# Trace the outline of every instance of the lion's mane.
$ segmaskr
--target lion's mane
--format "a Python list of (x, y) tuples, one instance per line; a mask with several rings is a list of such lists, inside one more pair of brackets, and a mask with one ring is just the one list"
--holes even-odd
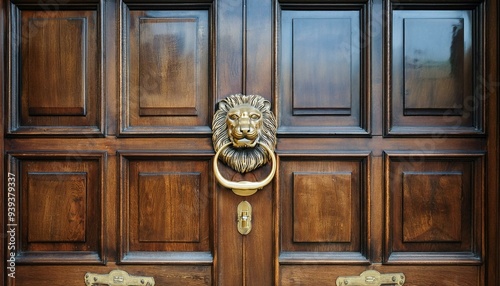
[(270, 109), (270, 102), (258, 95), (249, 95), (235, 94), (227, 97), (219, 102), (218, 109), (215, 113), (212, 124), (212, 137), (214, 149), (217, 152), (226, 144), (231, 142), (228, 135), (228, 127), (226, 121), (227, 114), (230, 109), (239, 105), (245, 104), (249, 104), (262, 112), (263, 120), (263, 124), (259, 134), (259, 143), (253, 148), (236, 148), (231, 145), (222, 151), (219, 157), (222, 161), (236, 171), (242, 173), (246, 173), (254, 170), (264, 165), (269, 161), (271, 155), (260, 144), (264, 144), (272, 150), (274, 150), (276, 145), (276, 139), (277, 123), (275, 117)]

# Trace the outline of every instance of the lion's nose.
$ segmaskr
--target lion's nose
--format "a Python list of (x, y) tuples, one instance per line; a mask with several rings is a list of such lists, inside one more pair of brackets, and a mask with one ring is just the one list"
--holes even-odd
[(244, 133), (245, 134), (249, 132), (250, 132), (250, 124), (249, 119), (244, 118), (240, 118), (239, 126), (240, 132)]

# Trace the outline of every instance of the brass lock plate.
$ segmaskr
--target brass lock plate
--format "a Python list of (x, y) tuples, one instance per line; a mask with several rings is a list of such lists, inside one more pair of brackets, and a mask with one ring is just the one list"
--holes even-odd
[(139, 276), (134, 276), (130, 275), (126, 272), (121, 270), (113, 270), (108, 274), (104, 274), (86, 273), (85, 278), (85, 282), (86, 286), (90, 286), (98, 284), (100, 285), (119, 286), (154, 286), (155, 284), (153, 277)]
[(337, 278), (336, 283), (337, 286), (371, 286), (392, 285), (396, 285), (400, 286), (404, 285), (405, 281), (405, 275), (402, 273), (394, 273), (382, 274), (375, 270), (367, 270), (362, 273), (358, 276), (341, 276)]

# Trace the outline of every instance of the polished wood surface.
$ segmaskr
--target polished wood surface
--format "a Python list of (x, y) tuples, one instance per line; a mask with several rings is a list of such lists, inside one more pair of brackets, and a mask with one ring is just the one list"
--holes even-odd
[(210, 242), (210, 210), (212, 199), (209, 192), (209, 178), (207, 172), (210, 156), (197, 157), (177, 156), (173, 154), (166, 154), (123, 151), (119, 153), (121, 159), (120, 168), (122, 174), (121, 187), (123, 193), (121, 205), (122, 211), (122, 219), (121, 236), (123, 240), (122, 250), (123, 260), (130, 263), (137, 259), (147, 259), (143, 252), (156, 252), (156, 261), (169, 262), (168, 252), (178, 252), (171, 259), (192, 259), (191, 252), (203, 256), (211, 251)]
[(102, 112), (101, 89), (102, 79), (100, 75), (102, 53), (99, 26), (99, 17), (96, 10), (78, 11), (62, 11), (56, 12), (48, 10), (30, 9), (26, 10), (19, 6), (12, 6), (12, 16), (19, 19), (19, 25), (13, 25), (13, 35), (12, 44), (20, 47), (11, 50), (18, 59), (12, 62), (12, 69), (20, 72), (12, 74), (12, 91), (8, 107), (9, 116), (5, 118), (8, 125), (7, 133), (14, 134), (53, 135), (80, 135), (93, 136), (102, 134), (103, 116)]
[[(37, 242), (51, 242), (55, 241), (64, 242), (85, 242), (87, 217), (86, 216), (87, 196), (86, 173), (63, 173), (55, 174), (33, 173), (28, 173), (27, 202), (26, 212), (28, 215), (27, 223), (28, 227), (28, 243)], [(58, 211), (63, 207), (64, 211)], [(65, 217), (60, 215), (65, 213)]]
[(475, 76), (483, 67), (483, 63), (480, 59), (484, 53), (480, 42), (481, 32), (473, 33), (475, 27), (480, 26), (479, 20), (480, 6), (470, 8), (464, 5), (463, 9), (429, 11), (425, 12), (393, 9), (392, 25), (392, 42), (388, 54), (392, 60), (390, 77), (391, 87), (389, 114), (391, 124), (386, 130), (388, 134), (423, 134), (428, 133), (457, 134), (484, 134), (484, 123), (482, 115), (484, 111), (484, 100), (478, 91), (483, 89), (484, 80)]
[(164, 134), (184, 132), (188, 133), (199, 132), (205, 134), (210, 133), (209, 124), (210, 104), (211, 99), (209, 90), (213, 83), (210, 82), (209, 65), (212, 53), (209, 47), (210, 27), (209, 17), (210, 9), (209, 5), (176, 11), (168, 8), (157, 11), (145, 10), (145, 8), (134, 4), (124, 4), (122, 15), (123, 19), (121, 32), (123, 48), (122, 52), (123, 62), (122, 70), (123, 74), (120, 123), (122, 135), (155, 134)]
[(464, 103), (464, 94), (470, 93), (470, 83), (464, 79), (470, 79), (471, 65), (471, 46), (470, 15), (466, 13), (457, 13), (454, 19), (444, 18), (431, 19), (419, 18), (415, 13), (401, 14), (403, 22), (404, 55), (404, 92), (404, 114), (409, 115), (423, 115), (428, 114), (440, 115), (446, 112), (463, 113)]
[(297, 262), (309, 260), (316, 254), (321, 253), (324, 260), (357, 260), (362, 263), (366, 261), (367, 241), (364, 237), (367, 232), (367, 201), (366, 184), (368, 176), (367, 170), (368, 154), (337, 155), (325, 154), (314, 156), (297, 153), (281, 156), (280, 175), (280, 198), (281, 222), (280, 227), (282, 252), (279, 258), (289, 260), (294, 258)]
[[(367, 5), (350, 5), (348, 9), (340, 11), (333, 9), (327, 9), (309, 10), (306, 5), (302, 10), (286, 4), (278, 6), (279, 19), (278, 66), (278, 78), (280, 98), (279, 115), (279, 130), (281, 134), (289, 134), (293, 136), (312, 133), (325, 135), (342, 133), (347, 134), (367, 134), (370, 124), (365, 112), (368, 112), (367, 73), (367, 56), (369, 46), (362, 45), (361, 36), (367, 25), (364, 15)], [(335, 124), (330, 123), (331, 118), (335, 118)]]
[[(390, 218), (386, 227), (386, 259), (388, 263), (394, 260), (399, 262), (404, 261), (414, 262), (422, 259), (426, 261), (437, 261), (461, 263), (480, 264), (483, 257), (481, 232), (483, 218), (480, 217), (483, 212), (483, 181), (484, 163), (483, 154), (450, 154), (414, 155), (391, 153), (386, 153), (386, 180), (388, 185), (386, 191), (386, 200), (387, 214)], [(435, 253), (435, 257), (425, 257), (424, 252)]]
[(19, 178), (16, 196), (18, 200), (17, 210), (18, 224), (17, 232), (18, 244), (16, 250), (19, 263), (45, 263), (49, 261), (56, 263), (101, 263), (105, 260), (103, 254), (104, 216), (103, 205), (104, 187), (103, 183), (104, 175), (103, 169), (106, 163), (106, 154), (102, 152), (95, 152), (76, 155), (61, 151), (53, 152), (35, 152), (31, 150), (20, 152), (8, 152), (7, 161), (9, 165), (8, 169)]
[[(500, 284), (499, 179), (499, 123), (498, 79), (500, 7), (496, 1), (468, 0), (450, 1), (273, 1), (269, 0), (133, 1), (112, 0), (47, 2), (32, 0), (2, 0), (0, 19), (3, 105), (1, 150), (4, 186), (8, 186), (8, 172), (16, 174), (16, 279), (8, 278), (9, 249), (0, 246), (2, 279), (4, 285), (83, 285), (85, 272), (105, 274), (116, 268), (127, 271), (130, 275), (153, 276), (157, 285), (334, 285), (337, 276), (353, 276), (371, 268), (383, 273), (404, 272), (407, 285), (440, 285), (495, 286)], [(250, 197), (240, 197), (215, 182), (212, 167), (211, 121), (218, 100), (235, 93), (258, 94), (271, 101), (278, 122), (277, 173), (274, 181)], [(252, 231), (244, 237), (237, 232), (237, 205), (245, 199), (252, 205)], [(271, 171), (269, 164), (248, 174), (240, 174), (219, 162), (219, 171), (230, 180), (260, 181)], [(8, 230), (8, 187), (0, 198), (3, 233)]]

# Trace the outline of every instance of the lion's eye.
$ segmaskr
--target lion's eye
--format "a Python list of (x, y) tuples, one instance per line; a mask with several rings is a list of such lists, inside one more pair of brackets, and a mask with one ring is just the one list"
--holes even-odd
[(256, 114), (253, 114), (249, 117), (253, 120), (257, 120), (260, 119), (260, 115)]
[(239, 116), (235, 114), (231, 114), (227, 116), (232, 120), (236, 120), (240, 117)]

